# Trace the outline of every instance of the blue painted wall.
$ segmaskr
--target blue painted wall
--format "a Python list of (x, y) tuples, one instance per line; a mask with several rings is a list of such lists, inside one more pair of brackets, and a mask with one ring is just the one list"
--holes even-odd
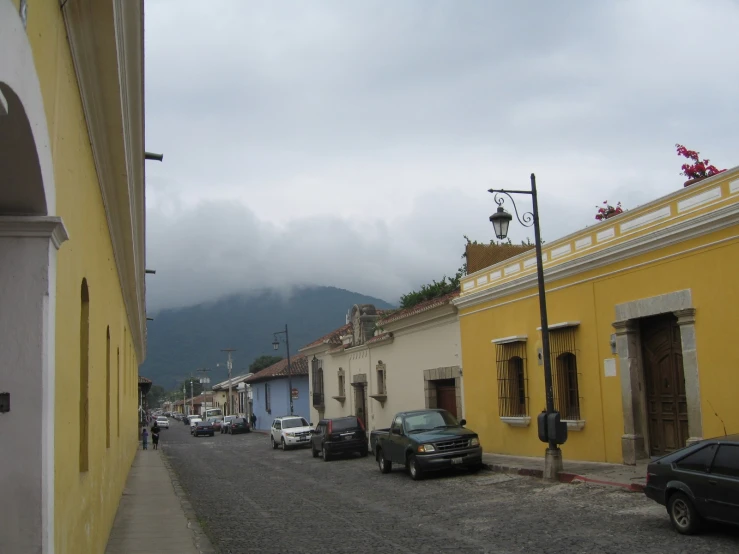
[[(263, 381), (252, 384), (253, 398), (253, 411), (257, 418), (255, 429), (268, 431), (275, 417), (285, 416), (290, 414), (287, 378), (279, 378), (268, 381)], [(293, 401), (294, 415), (303, 417), (310, 423), (309, 379), (307, 375), (292, 377), (292, 387), (298, 390), (298, 398)], [(271, 413), (267, 413), (265, 405), (266, 400), (265, 389), (265, 384), (269, 384), (271, 404)]]

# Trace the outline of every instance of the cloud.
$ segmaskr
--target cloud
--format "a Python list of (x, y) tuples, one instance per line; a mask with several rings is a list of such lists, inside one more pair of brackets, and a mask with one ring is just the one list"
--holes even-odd
[[(148, 280), (149, 309), (200, 301), (244, 289), (307, 283), (335, 285), (390, 299), (459, 267), (464, 234), (478, 240), (491, 239), (489, 187), (525, 188), (532, 170), (538, 177), (544, 237), (551, 240), (594, 222), (595, 205), (607, 199), (631, 208), (683, 186), (673, 144), (684, 143), (724, 167), (736, 165), (735, 133), (739, 120), (734, 104), (739, 92), (739, 58), (728, 53), (739, 51), (739, 6), (735, 1), (591, 2), (514, 2), (419, 0), (396, 4), (341, 1), (218, 2), (163, 0), (146, 2), (147, 150), (165, 152), (164, 163), (147, 164), (148, 264), (159, 272)], [(512, 225), (515, 240), (528, 234)]]

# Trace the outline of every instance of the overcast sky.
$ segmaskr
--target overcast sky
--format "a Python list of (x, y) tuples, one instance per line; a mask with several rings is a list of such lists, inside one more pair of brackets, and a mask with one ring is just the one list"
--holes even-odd
[[(147, 161), (147, 266), (158, 271), (146, 279), (149, 310), (196, 303), (239, 291), (304, 284), (332, 285), (395, 301), (403, 293), (458, 269), (466, 235), (482, 242), (493, 238), (489, 217), (495, 208), (488, 187), (527, 188), (531, 171), (538, 176), (543, 238), (550, 241), (595, 222), (596, 205), (606, 200), (630, 209), (684, 186), (675, 142), (699, 151), (722, 169), (739, 165), (739, 4), (736, 0), (540, 1), (449, 0), (357, 1), (147, 0), (146, 5), (146, 150), (164, 153), (164, 163)], [(510, 236), (517, 241), (534, 234), (513, 223)]]

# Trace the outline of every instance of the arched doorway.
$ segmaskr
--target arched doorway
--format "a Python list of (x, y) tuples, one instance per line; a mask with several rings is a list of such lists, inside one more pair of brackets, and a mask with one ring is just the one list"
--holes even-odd
[(0, 413), (0, 435), (3, 439), (3, 447), (0, 451), (0, 485), (5, 503), (14, 507), (0, 521), (0, 552), (48, 552), (54, 549), (54, 402), (55, 398), (54, 359), (55, 353), (56, 251), (67, 236), (60, 218), (55, 217), (55, 200), (52, 161), (41, 91), (29, 42), (12, 2), (0, 2), (0, 391), (6, 398), (4, 413)]

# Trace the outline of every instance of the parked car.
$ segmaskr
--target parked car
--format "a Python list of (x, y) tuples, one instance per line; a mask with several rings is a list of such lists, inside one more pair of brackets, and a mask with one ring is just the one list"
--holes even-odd
[(214, 436), (215, 430), (212, 421), (198, 421), (194, 429), (193, 435), (196, 437), (203, 435), (206, 436)]
[(312, 431), (312, 427), (304, 418), (296, 416), (285, 416), (276, 418), (271, 426), (270, 437), (272, 448), (275, 449), (279, 446), (284, 450), (294, 446), (306, 446), (310, 444), (310, 438)]
[(233, 415), (228, 415), (223, 418), (223, 422), (221, 427), (220, 430), (221, 433), (226, 433), (228, 432), (228, 428), (230, 424), (237, 416)]
[(206, 418), (207, 421), (211, 422), (215, 431), (219, 431), (220, 432), (222, 428), (222, 420), (221, 416), (211, 416)]
[(235, 417), (226, 428), (226, 432), (230, 434), (247, 433), (251, 431), (251, 426), (247, 419), (240, 417)]
[(355, 416), (320, 420), (316, 426), (311, 439), (312, 456), (317, 458), (320, 452), (324, 461), (329, 461), (333, 456), (348, 453), (356, 452), (363, 456), (367, 456), (369, 447), (366, 431), (362, 420)]
[(169, 429), (170, 426), (169, 421), (167, 417), (160, 416), (156, 418), (156, 425), (163, 429)]
[(482, 451), (478, 435), (474, 432), (465, 428), (466, 420), (458, 420), (448, 411), (441, 409), (431, 409), (402, 412), (396, 415), (390, 428), (372, 431), (370, 435), (370, 445), (378, 463), (381, 473), (390, 473), (394, 464), (405, 467), (413, 480), (420, 480), (428, 472), (454, 467), (465, 467), (472, 471), (477, 471), (482, 468)]
[(703, 520), (708, 520), (735, 525), (739, 525), (739, 434), (704, 440), (661, 457), (648, 464), (647, 471), (647, 482), (644, 492), (647, 497), (666, 507), (673, 527), (681, 534), (694, 534), (700, 530)]
[(189, 419), (190, 430), (191, 434), (193, 433), (195, 428), (198, 423), (202, 422), (202, 418), (195, 416), (190, 416)]

